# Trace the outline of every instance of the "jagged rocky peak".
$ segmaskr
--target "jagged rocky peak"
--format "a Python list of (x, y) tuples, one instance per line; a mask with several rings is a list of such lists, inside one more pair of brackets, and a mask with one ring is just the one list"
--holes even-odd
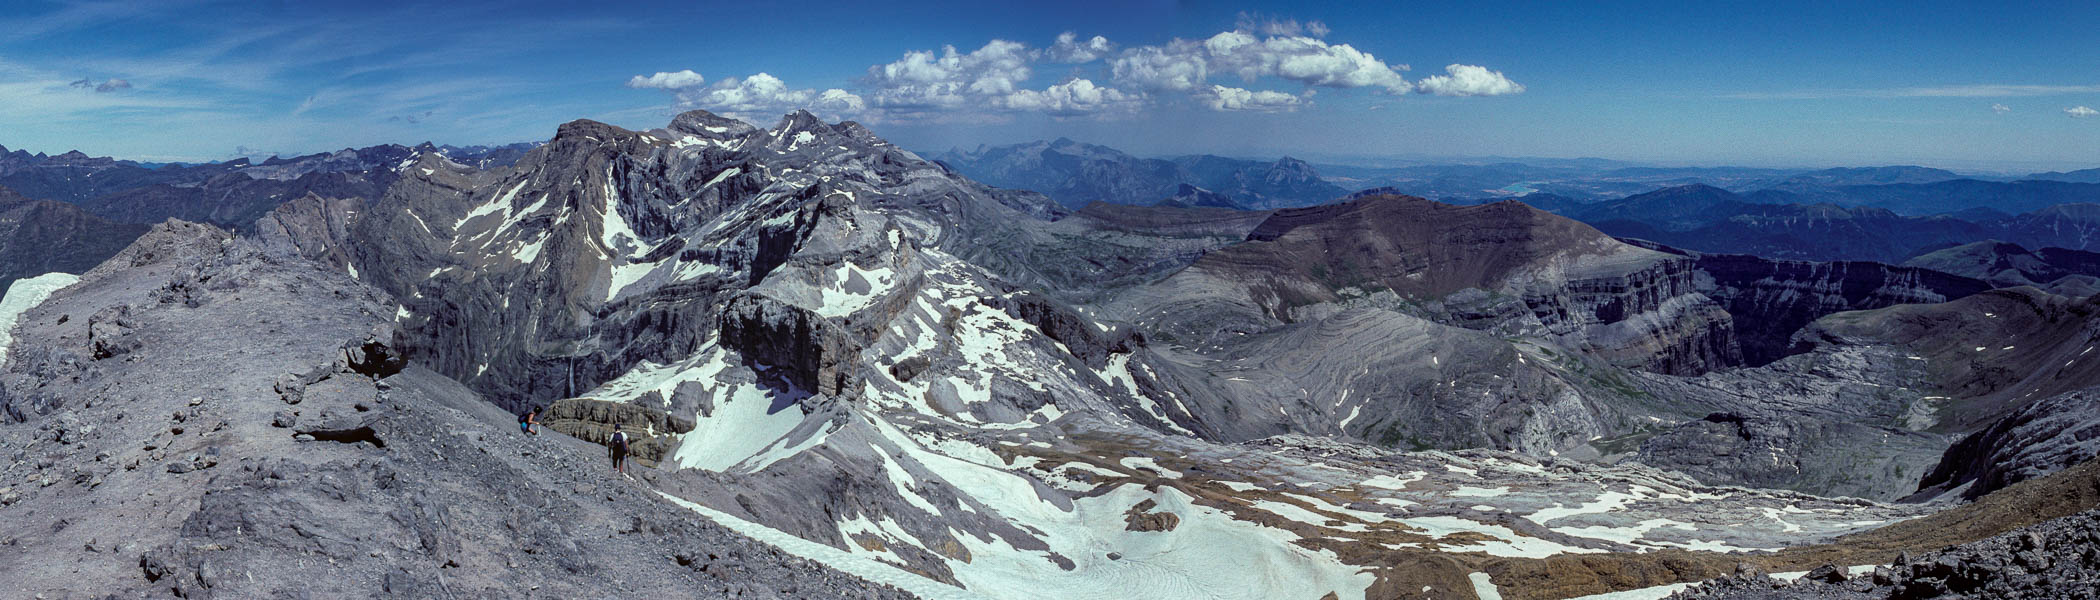
[(810, 112), (798, 109), (782, 118), (773, 128), (766, 130), (767, 146), (777, 151), (792, 152), (810, 147), (819, 139), (830, 139), (837, 135), (838, 131)]
[(1318, 175), (1315, 169), (1307, 162), (1288, 156), (1283, 156), (1269, 167), (1265, 175), (1269, 182), (1309, 181), (1318, 179)]
[(624, 144), (637, 143), (647, 143), (643, 134), (616, 126), (588, 119), (580, 119), (559, 125), (555, 136), (547, 145), (593, 146), (623, 148)]
[(282, 204), (257, 221), (256, 232), (264, 247), (273, 251), (299, 255), (333, 267), (349, 270), (354, 268), (354, 255), (346, 246), (363, 202), (353, 198), (325, 198), (312, 192), (298, 199)]
[(217, 253), (221, 247), (236, 238), (232, 233), (211, 225), (171, 219), (153, 227), (111, 258), (82, 276), (83, 280), (95, 279), (107, 273), (130, 268), (197, 260)]
[(692, 110), (678, 114), (668, 127), (671, 131), (708, 139), (725, 140), (744, 136), (756, 130), (753, 126), (740, 120), (721, 116), (704, 110)]

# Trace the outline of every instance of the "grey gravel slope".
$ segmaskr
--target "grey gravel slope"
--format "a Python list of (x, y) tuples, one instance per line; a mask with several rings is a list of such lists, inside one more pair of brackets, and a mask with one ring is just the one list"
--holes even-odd
[(210, 227), (170, 222), (24, 316), (7, 370), (0, 447), (12, 452), (0, 492), (0, 596), (234, 598), (367, 597), (643, 597), (647, 596), (896, 598), (907, 596), (793, 557), (713, 525), (661, 500), (644, 483), (609, 474), (600, 447), (556, 434), (523, 437), (509, 415), (435, 372), (402, 366), (385, 360), (391, 307), (380, 292), (307, 260), (264, 250)]

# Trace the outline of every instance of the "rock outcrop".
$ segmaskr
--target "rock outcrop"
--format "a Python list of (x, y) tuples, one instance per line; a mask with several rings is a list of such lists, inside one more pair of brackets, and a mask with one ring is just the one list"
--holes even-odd
[(1921, 494), (1957, 489), (1963, 498), (1974, 499), (2017, 482), (2042, 476), (2086, 461), (2100, 455), (2100, 388), (2086, 388), (2049, 397), (2022, 408), (1959, 441), (1947, 450), (1941, 461), (1920, 483)]
[[(1693, 374), (1737, 364), (1728, 316), (1694, 289), (1693, 271), (1684, 259), (1623, 244), (1579, 223), (1512, 202), (1460, 207), (1404, 196), (1369, 196), (1334, 205), (1278, 211), (1249, 233), (1248, 242), (1207, 254), (1178, 277), (1216, 281), (1192, 286), (1238, 288), (1229, 294), (1254, 312), (1249, 328), (1305, 319), (1304, 307), (1342, 303), (1346, 296), (1386, 292), (1433, 320), (1510, 335), (1541, 335), (1623, 365), (1676, 374)], [(1161, 304), (1158, 329), (1171, 334), (1212, 328), (1201, 322), (1177, 323), (1184, 318), (1209, 320), (1215, 311), (1185, 311), (1175, 307), (1193, 294), (1178, 290)]]
[(1841, 599), (2014, 598), (2043, 600), (2087, 598), (2100, 594), (2100, 511), (2089, 511), (1936, 552), (1900, 556), (1893, 564), (1873, 567), (1870, 571), (1855, 574), (1837, 565), (1821, 566), (1792, 581), (1781, 580), (1753, 572), (1708, 582), (1668, 596), (1669, 600), (1774, 600)]
[(718, 327), (721, 344), (742, 354), (757, 365), (769, 368), (780, 368), (787, 380), (801, 389), (834, 397), (853, 391), (858, 374), (852, 360), (860, 354), (856, 338), (834, 323), (808, 310), (759, 295), (739, 295), (729, 300), (722, 310)]

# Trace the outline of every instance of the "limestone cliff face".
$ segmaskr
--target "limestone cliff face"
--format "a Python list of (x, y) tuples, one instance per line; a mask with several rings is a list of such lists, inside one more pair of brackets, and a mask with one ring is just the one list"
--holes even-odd
[(834, 397), (853, 391), (857, 377), (854, 360), (859, 354), (859, 340), (841, 326), (811, 311), (759, 295), (740, 295), (731, 299), (722, 309), (718, 327), (721, 346), (737, 351), (761, 366), (782, 368), (782, 374), (801, 389)]
[(1920, 483), (1921, 492), (1935, 493), (1961, 487), (1961, 497), (1972, 500), (2010, 485), (2070, 467), (2100, 455), (2100, 401), (2100, 388), (2086, 388), (2049, 397), (2012, 413), (1952, 445), (1934, 468)]
[(1370, 196), (1342, 204), (1278, 211), (1249, 234), (1248, 242), (1206, 255), (1192, 266), (1197, 275), (1245, 287), (1251, 304), (1279, 324), (1323, 313), (1301, 309), (1310, 305), (1348, 303), (1355, 294), (1390, 291), (1407, 311), (1444, 323), (1508, 335), (1539, 335), (1624, 366), (1672, 374), (1694, 374), (1740, 364), (1729, 315), (1700, 293), (1692, 264), (1686, 259), (1623, 244), (1583, 224), (1512, 202), (1462, 207), (1402, 196)]
[(1693, 375), (1741, 364), (1732, 316), (1697, 290), (1696, 273), (1690, 260), (1662, 260), (1623, 274), (1569, 280), (1561, 289), (1524, 295), (1524, 301), (1544, 329), (1564, 343), (1611, 362), (1653, 372), (1678, 375)]
[(1699, 278), (1698, 291), (1722, 304), (1735, 321), (1745, 364), (1763, 365), (1793, 352), (1788, 340), (1798, 330), (1820, 317), (1843, 311), (1874, 309), (1909, 303), (1939, 303), (1989, 290), (1989, 283), (1928, 270), (1867, 262), (1818, 262), (1777, 260), (1745, 255), (1695, 255)]
[(1762, 366), (1686, 378), (1649, 378), (1638, 384), (1652, 394), (1710, 408), (1712, 415), (1654, 435), (1644, 442), (1637, 460), (1691, 474), (1711, 483), (1772, 487), (1891, 500), (1911, 495), (1922, 486), (1934, 494), (1971, 482), (1985, 489), (2088, 457), (2092, 447), (2077, 438), (2091, 435), (2090, 412), (2078, 407), (2100, 381), (2100, 363), (2090, 360), (2090, 349), (2100, 342), (2100, 305), (2089, 299), (2067, 298), (2028, 288), (1994, 290), (1939, 304), (1909, 304), (1823, 316), (1792, 337), (1798, 352)]

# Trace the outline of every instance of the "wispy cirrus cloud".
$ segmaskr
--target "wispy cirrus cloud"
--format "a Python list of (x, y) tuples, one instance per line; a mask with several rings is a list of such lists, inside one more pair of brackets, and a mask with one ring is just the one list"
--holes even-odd
[(69, 83), (70, 87), (85, 89), (91, 89), (98, 93), (108, 93), (133, 88), (132, 84), (128, 80), (113, 78), (100, 81), (85, 78)]
[(1964, 85), (1881, 88), (1842, 88), (1784, 91), (1749, 92), (1722, 94), (1722, 98), (1762, 100), (1802, 100), (1848, 98), (1984, 98), (2049, 96), (2100, 92), (2100, 85), (2025, 85), (2003, 84), (1972, 84)]
[[(466, 4), (372, 6), (346, 10), (315, 4), (292, 3), (273, 7), (240, 6), (224, 0), (170, 0), (166, 2), (92, 2), (28, 3), (0, 31), (0, 122), (10, 122), (9, 143), (135, 156), (179, 146), (193, 153), (182, 160), (222, 159), (204, 148), (297, 148), (317, 144), (359, 144), (435, 138), (464, 143), (507, 141), (527, 130), (590, 112), (573, 101), (543, 93), (566, 83), (504, 66), (555, 41), (596, 37), (637, 24), (608, 17), (577, 17)], [(104, 41), (93, 44), (71, 44), (83, 35)]]

